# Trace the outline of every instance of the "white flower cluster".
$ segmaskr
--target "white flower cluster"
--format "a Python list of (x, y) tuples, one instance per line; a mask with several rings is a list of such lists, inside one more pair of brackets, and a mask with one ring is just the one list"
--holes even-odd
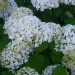
[[(40, 75), (52, 75), (52, 73), (53, 69), (61, 65), (59, 64), (54, 64), (56, 65), (51, 65), (46, 67), (44, 71), (43, 69), (43, 73)], [(65, 71), (67, 72), (67, 75), (69, 75), (69, 72)], [(66, 70), (66, 69), (65, 68), (65, 70)]]
[(73, 51), (70, 51), (66, 54), (64, 55), (62, 60), (61, 63), (61, 64), (67, 68), (72, 69), (70, 70), (75, 70), (75, 50), (71, 50)]
[(56, 48), (55, 48), (58, 52), (58, 50), (62, 52), (64, 53), (62, 54), (65, 54), (69, 52), (67, 51), (74, 50), (75, 50), (75, 26), (70, 24), (67, 25), (62, 27), (62, 37), (59, 43), (56, 44)]
[(60, 4), (61, 3), (64, 3), (70, 5), (68, 4), (75, 5), (75, 0), (58, 0)]
[(33, 15), (33, 11), (28, 8), (24, 7), (18, 7), (20, 8), (15, 8), (11, 15), (12, 18), (20, 18), (24, 16), (31, 15)]
[(6, 35), (7, 33), (10, 39), (20, 41), (24, 39), (25, 40), (31, 42), (29, 43), (33, 43), (32, 39), (33, 40), (35, 35), (37, 35), (34, 33), (38, 33), (37, 30), (38, 30), (37, 27), (38, 29), (41, 24), (39, 19), (35, 16), (30, 15), (32, 16), (25, 16), (15, 19), (11, 18), (13, 17), (9, 17), (9, 19), (5, 22), (4, 29), (7, 29), (5, 31)]
[(23, 40), (19, 42), (17, 41), (15, 41), (8, 43), (7, 47), (3, 50), (0, 57), (0, 61), (2, 66), (9, 69), (9, 70), (13, 72), (14, 70), (15, 69), (20, 68), (18, 67), (24, 63), (28, 62), (29, 54), (30, 53), (34, 52), (33, 51), (33, 45), (31, 45), (27, 42), (26, 44), (26, 41)]
[[(37, 33), (34, 32), (37, 35), (35, 36), (35, 42), (34, 42), (35, 43), (35, 46), (34, 47), (36, 47), (39, 46), (39, 44), (42, 44), (42, 42), (45, 42), (46, 41), (50, 43), (52, 40), (56, 39), (56, 40), (59, 40), (60, 39), (59, 37), (61, 36), (60, 31), (61, 31), (61, 26), (59, 24), (56, 24), (51, 22), (49, 23), (42, 22), (42, 25), (40, 26), (40, 29), (38, 29)], [(41, 33), (41, 34), (38, 34)], [(59, 33), (59, 34), (58, 33)], [(59, 35), (59, 36), (58, 36)]]
[(71, 70), (71, 75), (75, 75), (75, 69), (73, 70)]
[(32, 5), (35, 7), (36, 7), (37, 10), (41, 9), (39, 10), (44, 11), (46, 9), (50, 9), (59, 7), (59, 3), (64, 3), (70, 5), (68, 4), (75, 5), (75, 0), (31, 0)]
[(39, 10), (44, 11), (44, 9), (50, 9), (59, 7), (59, 5), (58, 0), (31, 0), (32, 5), (37, 8), (37, 10), (41, 9)]
[(43, 73), (40, 75), (52, 75), (52, 73), (53, 69), (57, 67), (59, 65), (50, 65), (52, 66), (47, 66), (47, 69), (46, 67), (44, 71), (43, 69)]
[[(55, 41), (55, 47), (56, 51), (60, 51), (64, 53), (65, 54), (70, 50), (74, 50), (75, 48), (75, 39), (74, 41), (75, 35), (75, 26), (73, 26), (70, 24), (63, 27), (60, 26), (60, 24), (56, 24), (51, 22), (47, 23), (43, 22), (35, 16), (33, 16), (33, 12), (29, 9), (27, 8), (22, 7), (15, 9), (15, 10), (8, 19), (5, 20), (4, 28), (5, 30), (5, 34), (8, 34), (9, 38), (13, 41), (7, 45), (7, 49), (6, 47), (1, 54), (1, 62), (2, 66), (4, 66), (5, 67), (13, 70), (13, 69), (17, 68), (22, 64), (27, 62), (28, 60), (29, 54), (33, 52), (34, 51), (33, 49), (34, 47), (38, 47), (41, 43), (42, 45), (42, 42), (46, 42), (45, 41), (50, 43), (51, 41)], [(16, 51), (16, 52), (13, 50), (14, 48)], [(8, 53), (9, 51), (9, 55)], [(11, 60), (12, 59), (14, 60)]]
[(2, 0), (0, 0), (0, 13), (1, 13), (7, 10), (8, 6), (8, 2), (6, 2)]
[[(57, 23), (48, 22), (50, 23), (46, 23), (46, 27), (48, 25), (51, 30), (49, 34), (48, 32), (48, 35), (52, 36), (52, 40), (56, 41), (54, 42), (56, 43), (61, 40), (62, 34), (62, 26), (61, 28), (60, 24), (55, 24)], [(49, 38), (50, 38), (50, 37), (49, 36)]]
[[(2, 1), (8, 3), (8, 7), (4, 12), (0, 12), (0, 18), (3, 18), (5, 20), (8, 16), (9, 18), (9, 14), (10, 16), (12, 12), (17, 6), (17, 5), (15, 1), (16, 0), (4, 0)], [(3, 4), (3, 3), (2, 2), (2, 4)], [(7, 6), (6, 5), (6, 7), (7, 7)]]
[(36, 70), (29, 67), (24, 67), (20, 69), (17, 71), (18, 72), (14, 74), (16, 75), (39, 75), (38, 71), (37, 73)]
[(32, 10), (31, 12), (28, 8), (20, 7), (21, 8), (16, 8), (18, 9), (14, 11), (9, 18), (5, 21), (4, 27), (5, 31), (5, 34), (8, 34), (9, 38), (13, 40), (17, 40), (16, 39), (19, 41), (23, 39), (27, 40), (28, 41), (33, 44), (34, 44), (34, 47), (38, 47), (39, 44), (43, 44), (41, 43), (45, 41), (51, 42), (53, 38), (59, 40), (60, 40), (61, 34), (61, 26), (59, 24), (51, 23), (52, 22), (49, 23), (41, 22), (40, 19), (39, 19), (35, 16), (33, 16)]
[[(1, 62), (2, 66), (6, 66), (5, 67), (13, 70), (14, 69), (18, 67), (22, 64), (27, 62), (28, 60), (29, 54), (30, 53), (34, 51), (32, 50), (34, 47), (38, 47), (41, 43), (46, 41), (50, 43), (53, 40), (57, 40), (56, 42), (60, 40), (61, 38), (61, 29), (62, 29), (60, 25), (58, 24), (53, 23), (51, 22), (49, 23), (41, 22), (40, 19), (39, 19), (35, 16), (33, 16), (32, 10), (31, 12), (28, 8), (20, 7), (21, 8), (17, 8), (5, 22), (4, 26), (5, 32), (6, 35), (7, 33), (9, 37), (12, 41), (11, 45), (10, 46), (9, 48), (9, 44), (6, 49), (5, 47), (5, 51), (4, 49), (1, 55)], [(17, 55), (20, 53), (21, 54), (19, 58), (17, 60)], [(13, 48), (15, 48), (16, 51), (19, 51), (15, 53), (14, 51), (13, 53)], [(26, 55), (22, 56), (23, 54), (21, 53), (23, 52), (24, 54), (24, 50)], [(8, 55), (8, 53), (8, 52), (12, 53)], [(10, 58), (13, 59), (13, 60), (10, 60)], [(10, 64), (5, 64), (8, 63)], [(7, 54), (5, 54), (6, 52)], [(11, 56), (12, 54), (12, 58)], [(26, 59), (27, 61), (25, 61)], [(8, 58), (5, 58), (6, 57)], [(13, 62), (14, 61), (14, 64)], [(18, 64), (15, 64), (16, 63)]]

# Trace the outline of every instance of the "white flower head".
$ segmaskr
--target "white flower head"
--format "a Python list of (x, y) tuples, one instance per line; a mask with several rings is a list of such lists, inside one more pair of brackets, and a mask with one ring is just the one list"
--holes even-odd
[[(0, 18), (3, 18), (4, 20), (11, 15), (12, 11), (17, 7), (17, 5), (15, 1), (16, 0), (4, 0), (6, 1), (3, 0), (3, 2), (6, 2), (4, 5), (7, 3), (8, 3), (8, 7), (7, 8), (4, 12), (0, 12)], [(3, 5), (3, 4), (2, 3), (2, 5)]]
[(75, 5), (75, 0), (58, 0), (59, 3), (63, 3), (69, 5)]
[(75, 50), (72, 50), (70, 51), (66, 54), (63, 56), (63, 58), (61, 62), (64, 67), (65, 65), (65, 67), (70, 69), (71, 70), (75, 70)]
[(43, 73), (40, 75), (52, 75), (52, 73), (53, 69), (57, 67), (59, 65), (50, 65), (52, 66), (47, 66), (47, 69), (46, 67), (44, 71), (43, 69)]
[(59, 7), (59, 4), (62, 3), (69, 5), (75, 5), (75, 0), (31, 0), (32, 5), (35, 7), (36, 7), (37, 10), (41, 9), (39, 10), (44, 11), (46, 9), (50, 9)]
[(0, 1), (0, 13), (2, 13), (6, 11), (9, 5), (8, 6), (8, 2), (2, 1)]
[(20, 7), (16, 8), (12, 13), (11, 16), (14, 18), (20, 18), (24, 16), (31, 15), (33, 15), (33, 11), (28, 8), (24, 7)]
[(6, 68), (7, 68), (11, 71), (14, 71), (14, 69), (20, 68), (18, 67), (24, 63), (28, 62), (29, 54), (33, 52), (33, 47), (32, 43), (31, 45), (25, 41), (23, 40), (19, 42), (18, 41), (14, 41), (9, 43), (8, 44), (6, 48), (5, 47), (1, 54), (0, 59), (1, 65)]
[(51, 30), (51, 32), (47, 34), (51, 34), (52, 31), (52, 35), (50, 36), (52, 36), (52, 40), (56, 41), (54, 42), (56, 43), (61, 40), (62, 35), (61, 31), (62, 33), (62, 26), (61, 28), (60, 24), (56, 24), (57, 23), (55, 23), (50, 22), (46, 24), (50, 26), (49, 27)]
[(11, 15), (7, 21), (5, 21), (4, 30), (5, 28), (5, 34), (8, 34), (9, 38), (13, 40), (18, 40), (19, 41), (23, 39), (26, 39), (24, 40), (28, 41), (32, 43), (34, 38), (36, 34), (37, 33), (38, 33), (41, 25), (41, 21), (35, 16), (29, 15), (25, 16), (23, 16), (19, 18), (13, 18)]
[(58, 0), (31, 0), (32, 5), (35, 7), (36, 7), (37, 10), (41, 9), (39, 10), (44, 11), (46, 9), (50, 9), (59, 7), (59, 5)]
[(62, 37), (60, 42), (55, 45), (57, 47), (55, 49), (58, 51), (64, 52), (62, 53), (64, 54), (68, 53), (69, 50), (74, 50), (75, 48), (75, 26), (70, 24), (67, 25), (62, 27)]
[(39, 75), (39, 74), (36, 70), (29, 67), (24, 67), (20, 69), (16, 72), (18, 73), (15, 73), (15, 75)]
[(75, 75), (75, 69), (73, 70), (71, 70), (71, 75)]

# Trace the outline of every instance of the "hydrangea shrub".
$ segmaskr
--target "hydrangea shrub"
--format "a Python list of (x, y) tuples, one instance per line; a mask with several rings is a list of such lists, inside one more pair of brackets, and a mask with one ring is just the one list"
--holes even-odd
[(0, 0), (0, 75), (62, 75), (75, 75), (75, 1), (73, 0)]

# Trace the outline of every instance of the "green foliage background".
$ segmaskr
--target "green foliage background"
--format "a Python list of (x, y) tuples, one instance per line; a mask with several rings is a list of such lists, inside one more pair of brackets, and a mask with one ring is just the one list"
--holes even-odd
[[(39, 10), (40, 11), (35, 10), (37, 9), (33, 7), (30, 0), (25, 0), (25, 3), (24, 0), (16, 0), (16, 2), (20, 8), (22, 6), (27, 7), (33, 10), (35, 16), (36, 15), (39, 19), (40, 17), (41, 21), (46, 22), (52, 22), (61, 24), (61, 26), (63, 26), (67, 24), (71, 24), (75, 25), (75, 6), (70, 5), (60, 4), (60, 6), (58, 8), (49, 10), (50, 9), (47, 9), (42, 12)], [(48, 65), (61, 64), (61, 60), (63, 56), (63, 53), (61, 52), (56, 52), (54, 49), (54, 44), (55, 46), (54, 42), (49, 43), (45, 42), (43, 42), (39, 47), (35, 48), (35, 52), (31, 55), (30, 56), (29, 61), (25, 64), (21, 65), (20, 68), (26, 66), (28, 66), (32, 68), (36, 69), (36, 71), (37, 71), (41, 74), (45, 67), (46, 68)], [(4, 32), (3, 28), (4, 22), (4, 20), (2, 19), (0, 19), (0, 52), (4, 51), (3, 50), (10, 41), (11, 41), (8, 37), (8, 35), (5, 35)], [(61, 75), (62, 72), (62, 75), (67, 75), (67, 73), (64, 67), (63, 66), (59, 66), (57, 67), (53, 70), (52, 75)], [(0, 64), (0, 75), (15, 75), (13, 74), (6, 69), (2, 67), (1, 66)], [(73, 16), (74, 17), (69, 17), (65, 14), (68, 10)], [(17, 71), (16, 69), (15, 71)]]

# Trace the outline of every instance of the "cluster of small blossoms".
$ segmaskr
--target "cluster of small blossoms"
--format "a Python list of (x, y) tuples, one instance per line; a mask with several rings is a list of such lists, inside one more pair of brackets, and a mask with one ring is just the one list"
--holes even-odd
[[(50, 43), (52, 41), (54, 34), (56, 34), (54, 31), (54, 25), (56, 25), (55, 23), (50, 23), (52, 22), (48, 23), (42, 22), (41, 24), (43, 25), (40, 25), (40, 29), (38, 29), (37, 33), (34, 34), (36, 34), (34, 43), (35, 43), (34, 47), (40, 46), (39, 45), (39, 44), (43, 44), (41, 43), (46, 41)], [(55, 26), (57, 27), (59, 25)]]
[(7, 10), (8, 6), (8, 2), (2, 1), (0, 0), (0, 13), (1, 13)]
[[(46, 23), (46, 27), (48, 25), (51, 30), (51, 32), (47, 34), (51, 34), (49, 35), (52, 36), (52, 40), (56, 41), (54, 42), (56, 43), (61, 40), (62, 34), (62, 26), (61, 28), (60, 24), (55, 24), (57, 23), (48, 22), (50, 23)], [(52, 31), (52, 35), (51, 33)]]
[(60, 2), (61, 3), (67, 4), (70, 5), (68, 4), (75, 5), (75, 0), (31, 0), (32, 5), (35, 7), (36, 7), (37, 10), (41, 9), (39, 10), (44, 11), (46, 9), (50, 9), (59, 7)]
[(52, 73), (53, 69), (57, 67), (59, 64), (57, 65), (46, 66), (48, 67), (44, 69), (46, 70), (43, 70), (43, 73), (40, 75), (52, 75)]
[(64, 53), (63, 54), (69, 53), (67, 52), (70, 50), (75, 50), (75, 26), (70, 24), (67, 25), (62, 27), (62, 37), (59, 43), (58, 42), (55, 46), (56, 51), (60, 51)]
[[(32, 40), (32, 38), (35, 36), (35, 32), (33, 32), (38, 30), (36, 29), (39, 28), (40, 22), (40, 20), (35, 16), (31, 16), (33, 15), (29, 16), (25, 16), (15, 19), (17, 18), (13, 19), (14, 18), (10, 17), (9, 18), (5, 23), (4, 28), (5, 30), (6, 28), (5, 33), (8, 34), (9, 38), (13, 40), (19, 39), (17, 40), (19, 41), (21, 40), (24, 39), (32, 43), (33, 38)], [(38, 33), (39, 32), (37, 32), (37, 33)]]
[[(5, 32), (5, 34), (8, 34), (9, 38), (13, 40), (17, 40), (16, 39), (19, 41), (23, 39), (24, 39), (32, 43), (33, 45), (34, 43), (34, 47), (38, 47), (40, 43), (41, 45), (42, 43), (42, 42), (46, 41), (51, 42), (54, 37), (55, 41), (56, 39), (59, 40), (60, 40), (61, 34), (61, 26), (58, 24), (53, 23), (49, 23), (41, 22), (40, 19), (39, 19), (35, 16), (31, 15), (33, 14), (31, 11), (27, 13), (27, 11), (26, 12), (25, 14), (25, 10), (26, 9), (27, 10), (29, 11), (28, 7), (27, 9), (26, 7), (25, 9), (23, 7), (24, 11), (24, 12), (22, 12), (23, 10), (21, 12), (17, 12), (17, 10), (21, 10), (23, 8), (21, 7), (22, 8), (17, 8), (16, 12), (14, 11), (11, 15), (5, 22), (4, 26)], [(24, 15), (26, 16), (23, 16)]]
[[(1, 9), (4, 9), (0, 11), (4, 11), (2, 12), (0, 12), (0, 18), (3, 18), (5, 20), (8, 16), (9, 18), (9, 14), (10, 16), (12, 12), (17, 6), (17, 5), (15, 1), (16, 0), (2, 0), (4, 1), (0, 1), (1, 6), (2, 5), (1, 7), (0, 5)], [(4, 10), (5, 8), (7, 10)]]
[[(27, 62), (28, 60), (29, 54), (30, 53), (34, 52), (33, 51), (33, 47), (38, 47), (41, 43), (46, 41), (50, 43), (53, 39), (54, 40), (56, 45), (55, 44), (55, 49), (58, 51), (62, 51), (65, 55), (69, 50), (73, 50), (75, 49), (74, 47), (75, 43), (74, 39), (75, 37), (74, 33), (75, 35), (75, 27), (71, 25), (70, 24), (63, 27), (60, 26), (60, 24), (57, 24), (50, 22), (49, 23), (41, 22), (41, 20), (35, 16), (33, 16), (33, 12), (29, 9), (28, 8), (20, 7), (21, 8), (16, 8), (15, 10), (8, 19), (7, 18), (4, 25), (5, 33), (6, 35), (7, 33), (9, 37), (12, 41), (12, 43), (10, 47), (9, 48), (9, 44), (2, 53), (1, 56), (1, 60), (2, 58), (1, 62), (2, 66), (6, 67), (7, 68), (12, 69), (12, 70), (19, 67), (22, 64)], [(23, 50), (23, 54), (25, 50), (29, 51), (26, 53), (25, 51), (25, 53), (27, 56), (28, 57), (24, 56), (20, 56), (21, 58), (22, 59), (14, 60), (17, 58), (17, 54), (18, 55), (20, 50), (21, 50), (21, 54), (23, 55), (22, 52)], [(4, 58), (7, 57), (7, 56), (10, 57), (11, 57), (11, 55), (12, 54), (14, 55), (16, 56), (14, 57), (12, 56), (13, 61), (12, 61), (8, 58)], [(18, 54), (17, 52), (13, 54), (13, 47), (16, 51), (17, 48)], [(4, 54), (9, 52), (10, 53), (9, 56), (6, 54), (6, 55)], [(16, 63), (11, 63), (14, 61)], [(27, 50), (26, 48), (27, 46)], [(27, 61), (25, 61), (26, 59)], [(7, 61), (9, 62), (6, 62)], [(10, 64), (7, 64), (8, 63)]]
[(29, 67), (24, 67), (20, 69), (17, 71), (18, 72), (14, 74), (16, 75), (39, 75), (38, 71), (37, 73), (36, 70)]
[[(43, 41), (44, 43), (45, 41), (50, 42), (53, 40), (55, 40), (59, 41), (61, 37), (61, 26), (59, 24), (51, 23), (51, 22), (49, 23), (41, 22), (40, 19), (39, 19), (35, 16), (33, 16), (33, 12), (28, 9), (28, 8), (21, 7), (16, 9), (15, 10), (11, 15), (5, 22), (4, 26), (5, 32), (6, 35), (7, 33), (9, 37), (14, 43), (11, 44), (11, 46), (13, 45), (17, 47), (15, 47), (18, 51), (18, 47), (20, 51), (21, 49), (21, 52), (25, 50), (26, 46), (29, 47), (27, 50), (28, 51), (31, 46), (31, 50), (32, 49), (31, 45), (34, 47), (38, 47), (40, 43), (41, 45)], [(7, 63), (6, 65), (7, 62), (6, 63), (2, 63), (6, 61), (10, 62), (11, 62), (11, 60), (5, 59), (4, 58), (8, 55), (3, 54), (5, 53), (3, 52), (7, 50), (4, 50), (2, 53), (1, 59), (2, 59), (1, 61), (2, 65), (6, 67), (6, 68), (11, 68), (12, 70), (16, 68), (14, 66), (14, 62), (12, 65), (11, 67), (11, 63), (9, 63), (9, 67), (7, 67)], [(19, 65), (23, 64), (23, 59), (24, 61), (26, 57), (24, 55), (23, 57), (19, 56), (22, 58), (21, 61), (16, 61), (14, 60), (17, 56), (19, 54), (14, 53), (15, 57), (12, 56), (13, 60), (16, 64), (17, 62), (20, 64), (16, 65), (18, 64), (15, 65), (17, 67), (19, 67)], [(5, 49), (8, 49), (9, 53), (10, 51), (13, 52), (13, 49), (10, 47), (10, 49), (7, 48), (9, 47), (9, 46)], [(28, 57), (29, 53), (31, 52), (25, 54), (27, 54)], [(21, 41), (21, 45), (19, 44)], [(10, 53), (9, 58), (11, 55)], [(33, 50), (30, 51), (33, 52)], [(28, 58), (27, 56), (27, 61), (28, 59)], [(13, 44), (17, 44), (15, 45)], [(30, 47), (29, 46), (30, 44)]]
[[(5, 21), (4, 28), (5, 29), (5, 34), (8, 34), (9, 38), (13, 40), (18, 39), (19, 42), (20, 40), (25, 39), (27, 40), (27, 39), (32, 42), (32, 39), (31, 38), (33, 37), (33, 34), (32, 34), (34, 29), (33, 29), (33, 26), (35, 28), (40, 23), (40, 20), (37, 17), (32, 15), (34, 13), (29, 9), (28, 8), (22, 7), (16, 9), (7, 20)], [(35, 27), (34, 26), (35, 26)], [(32, 33), (31, 32), (32, 32)], [(29, 40), (30, 39), (30, 40)]]
[(58, 0), (31, 0), (32, 5), (35, 7), (36, 7), (37, 10), (41, 9), (39, 10), (44, 11), (46, 9), (50, 9), (59, 7), (59, 5)]
[(21, 18), (21, 17), (29, 15), (33, 15), (33, 11), (28, 8), (24, 7), (18, 7), (20, 8), (15, 8), (11, 15), (12, 18), (17, 18), (15, 19), (20, 18)]
[(20, 68), (18, 67), (24, 63), (28, 62), (29, 54), (33, 52), (33, 45), (28, 43), (29, 42), (27, 42), (23, 40), (21, 41), (17, 42), (19, 41), (15, 41), (8, 43), (7, 47), (5, 48), (4, 49), (1, 54), (0, 57), (0, 61), (2, 66), (9, 69), (9, 70), (13, 72), (14, 70), (15, 69)]
[(66, 67), (67, 68), (72, 69), (70, 70), (75, 70), (75, 50), (72, 50), (70, 51), (66, 54), (64, 55), (62, 61), (61, 60), (62, 65)]
[(75, 75), (75, 69), (73, 70), (71, 70), (71, 75)]
[[(61, 24), (58, 24), (50, 22), (48, 23), (42, 22), (42, 24), (40, 28), (42, 29), (39, 30), (41, 34), (39, 35), (36, 33), (37, 34), (35, 38), (36, 38), (35, 41), (35, 45), (36, 43), (37, 42), (40, 44), (43, 42), (47, 41), (49, 44), (53, 39), (55, 42), (56, 43), (61, 40), (62, 32), (61, 34), (62, 28), (60, 25)], [(39, 37), (39, 38), (38, 39), (38, 37)], [(37, 46), (35, 46), (35, 47), (36, 47)]]
[(75, 5), (75, 0), (58, 0), (59, 3), (63, 3), (69, 5), (69, 4), (74, 5)]
[(5, 22), (4, 26), (5, 32), (5, 34), (8, 34), (9, 38), (13, 40), (17, 40), (16, 39), (19, 41), (23, 39), (24, 39), (32, 43), (34, 43), (34, 47), (38, 47), (38, 45), (45, 41), (51, 42), (54, 35), (58, 34), (59, 36), (58, 31), (60, 33), (61, 26), (60, 28), (59, 24), (57, 25), (54, 23), (49, 23), (41, 22), (40, 19), (39, 19), (35, 16), (33, 16), (33, 12), (29, 9), (24, 7), (19, 7), (21, 8), (17, 8)]
[(71, 70), (71, 75), (75, 75), (75, 69), (73, 70)]

